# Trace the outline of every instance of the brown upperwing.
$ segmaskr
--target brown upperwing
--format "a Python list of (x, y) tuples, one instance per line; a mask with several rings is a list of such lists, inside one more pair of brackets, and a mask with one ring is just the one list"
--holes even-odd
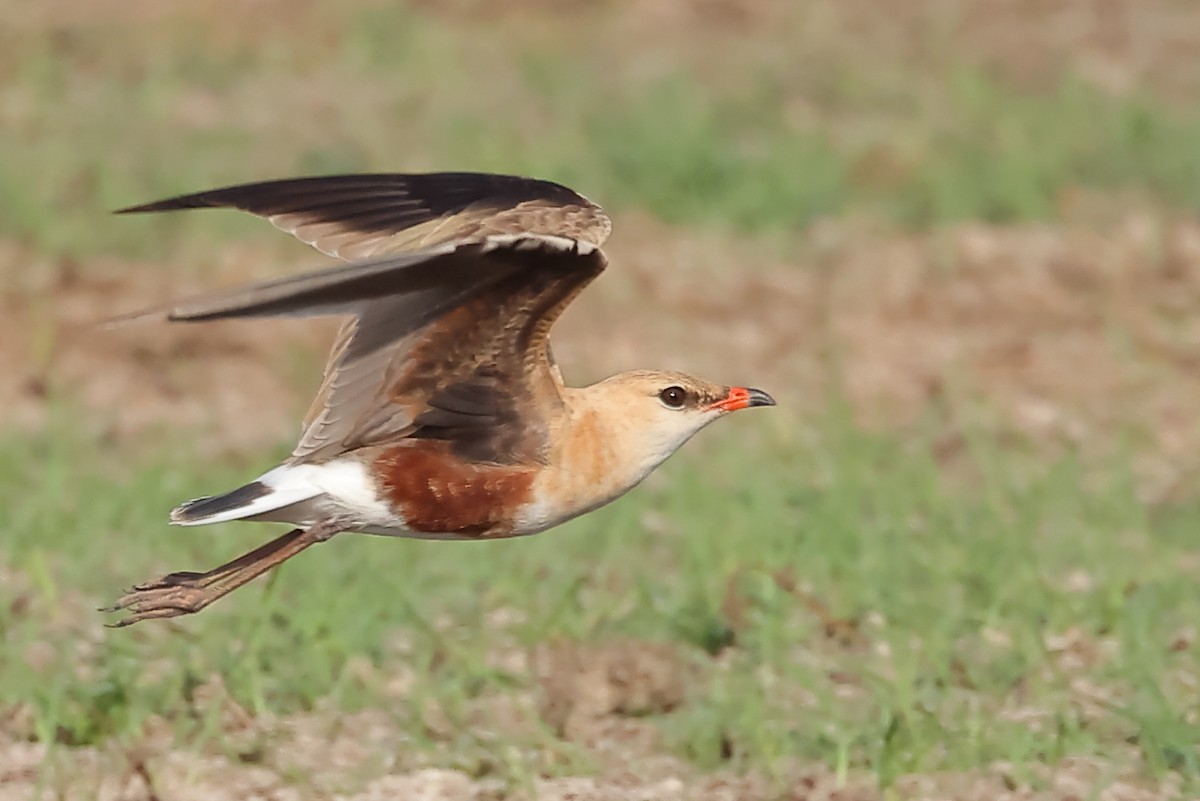
[[(554, 182), (513, 176), (460, 172), (456, 173), (339, 175), (277, 180), (226, 187), (122, 209), (120, 213), (151, 212), (210, 207), (230, 207), (256, 214), (327, 254), (347, 260), (432, 249), (444, 244), (482, 243), (492, 236), (537, 235), (560, 237), (600, 247), (612, 229), (605, 212), (579, 194)], [(390, 361), (418, 344), (417, 328), (472, 296), (482, 305), (475, 282), (500, 281), (500, 275), (464, 275), (427, 289), (410, 288), (389, 300), (378, 294), (370, 304), (359, 305), (366, 293), (349, 308), (338, 293), (356, 279), (369, 280), (368, 273), (380, 265), (350, 265), (345, 272), (329, 271), (322, 276), (309, 276), (314, 291), (286, 311), (268, 307), (238, 315), (354, 313), (338, 333), (327, 363), (323, 383), (304, 421), (304, 434), (293, 458), (319, 459), (344, 446), (345, 406), (365, 403), (378, 394)], [(371, 433), (401, 435), (406, 426), (379, 406), (371, 419), (357, 425), (359, 440)], [(492, 382), (484, 370), (475, 372), (470, 391), (461, 388), (445, 396), (444, 403), (473, 394), (478, 405)], [(555, 382), (562, 382), (543, 333), (540, 346)], [(260, 286), (259, 291), (303, 291), (287, 280)], [(445, 322), (444, 341), (470, 339), (450, 332), (454, 323)], [(229, 293), (213, 296), (218, 309)], [(499, 294), (514, 288), (497, 286), (492, 291)], [(586, 279), (563, 302), (584, 286)]]
[(379, 173), (309, 177), (244, 184), (190, 194), (123, 209), (117, 213), (153, 212), (208, 207), (237, 208), (266, 218), (276, 226), (329, 255), (348, 260), (358, 260), (393, 253), (423, 249), (450, 242), (480, 241), (493, 234), (540, 234), (560, 236), (600, 246), (611, 232), (611, 222), (600, 208), (569, 188), (545, 180), (481, 173), (445, 172), (420, 174)]
[(123, 319), (197, 321), (250, 317), (295, 316), (347, 313), (356, 315), (333, 349), (320, 393), (292, 459), (297, 462), (322, 461), (353, 449), (415, 436), (449, 440), (465, 459), (502, 464), (533, 464), (543, 460), (547, 419), (561, 401), (559, 380), (548, 360), (548, 331), (563, 309), (606, 265), (600, 249), (565, 238), (534, 236), (492, 238), (481, 243), (444, 246), (208, 294)]
[[(483, 285), (417, 330), (363, 360), (357, 357), (358, 344), (370, 342), (377, 328), (396, 328), (388, 300), (361, 315), (326, 383), (334, 387), (307, 428), (293, 456), (300, 461), (327, 458), (336, 452), (393, 441), (406, 436), (450, 440), (456, 453), (469, 461), (502, 464), (536, 464), (544, 461), (549, 418), (561, 408), (561, 378), (548, 359), (549, 330), (564, 308), (606, 266), (601, 251), (553, 241), (525, 239), (490, 249), (488, 245), (470, 247), (499, 279)], [(376, 359), (384, 364), (385, 380), (373, 382), (378, 391), (359, 390), (362, 402), (347, 406), (342, 399), (352, 397), (356, 373), (371, 374)]]

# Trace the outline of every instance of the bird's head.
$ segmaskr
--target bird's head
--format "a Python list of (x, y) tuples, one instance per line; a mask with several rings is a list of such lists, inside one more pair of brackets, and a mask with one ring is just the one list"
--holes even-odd
[(754, 407), (775, 405), (774, 399), (763, 390), (717, 384), (680, 372), (639, 370), (617, 374), (591, 387), (589, 391), (620, 419), (619, 428), (624, 430), (622, 446), (627, 449), (628, 458), (638, 463), (647, 473), (669, 456), (698, 431), (716, 419), (738, 410)]

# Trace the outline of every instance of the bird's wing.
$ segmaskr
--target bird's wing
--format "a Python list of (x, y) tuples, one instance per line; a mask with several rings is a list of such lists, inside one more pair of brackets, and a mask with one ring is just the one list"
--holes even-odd
[(470, 173), (344, 175), (267, 181), (190, 194), (120, 210), (124, 213), (230, 206), (258, 215), (331, 256), (364, 261), (319, 272), (206, 295), (191, 301), (123, 319), (163, 318), (194, 321), (230, 317), (348, 314), (327, 361), (323, 383), (306, 418), (294, 460), (318, 460), (345, 450), (401, 436), (438, 436), (455, 440), (462, 453), (493, 460), (536, 458), (542, 427), (535, 414), (560, 402), (561, 377), (549, 351), (548, 329), (566, 304), (605, 266), (598, 248), (608, 236), (612, 224), (601, 208), (569, 189), (553, 182), (512, 176)]
[(492, 235), (538, 234), (563, 237), (600, 247), (611, 231), (611, 221), (600, 208), (574, 191), (553, 182), (514, 176), (472, 173), (389, 174), (385, 173), (296, 178), (239, 185), (181, 196), (122, 209), (118, 213), (152, 212), (209, 207), (236, 208), (268, 219), (272, 224), (331, 256), (351, 261), (423, 249), (450, 242), (481, 241)]
[(495, 235), (478, 242), (445, 245), (205, 295), (117, 320), (203, 321), (230, 318), (351, 314), (330, 355), (324, 380), (292, 458), (296, 461), (320, 461), (354, 449), (412, 436), (449, 440), (462, 457), (482, 462), (528, 464), (544, 459), (548, 417), (561, 403), (561, 382), (548, 354), (548, 330), (566, 306), (607, 264), (600, 250), (589, 243), (560, 236)]

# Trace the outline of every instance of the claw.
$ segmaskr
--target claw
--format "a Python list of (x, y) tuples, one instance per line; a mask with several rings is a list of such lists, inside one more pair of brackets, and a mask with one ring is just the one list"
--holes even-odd
[(109, 626), (114, 627), (124, 627), (145, 619), (168, 618), (198, 612), (233, 588), (223, 591), (219, 580), (226, 575), (221, 573), (207, 574), (205, 573), (172, 573), (155, 581), (137, 585), (125, 594), (112, 606), (101, 611), (107, 612), (128, 611), (133, 614)]

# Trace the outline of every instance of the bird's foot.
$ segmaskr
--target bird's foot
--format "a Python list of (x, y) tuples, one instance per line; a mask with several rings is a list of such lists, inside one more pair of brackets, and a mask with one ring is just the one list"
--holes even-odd
[(212, 570), (202, 573), (186, 571), (172, 573), (150, 582), (137, 585), (127, 592), (113, 605), (100, 610), (104, 612), (128, 611), (130, 615), (108, 626), (125, 627), (144, 620), (175, 617), (198, 612), (220, 598), (316, 543), (337, 532), (332, 524), (319, 524), (307, 530), (295, 529), (256, 549)]
[(225, 593), (212, 593), (213, 577), (205, 573), (184, 571), (169, 574), (155, 580), (136, 585), (112, 605), (101, 610), (105, 612), (128, 611), (130, 615), (108, 626), (113, 627), (125, 627), (146, 619), (169, 618), (198, 612)]

